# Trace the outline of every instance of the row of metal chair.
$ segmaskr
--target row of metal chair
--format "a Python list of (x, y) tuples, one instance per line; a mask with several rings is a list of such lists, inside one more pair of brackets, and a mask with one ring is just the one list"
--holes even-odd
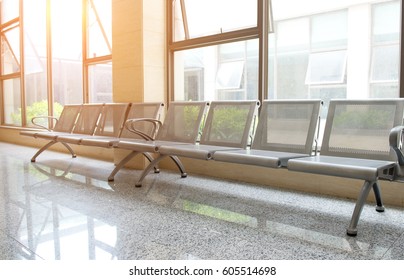
[[(107, 180), (112, 181), (119, 170), (130, 160), (138, 154), (143, 154), (150, 162), (136, 182), (136, 186), (141, 186), (144, 179), (153, 169), (158, 172), (158, 163), (165, 158), (171, 158), (180, 170), (182, 178), (187, 176), (180, 157), (262, 166), (270, 168), (286, 168), (291, 171), (311, 173), (364, 180), (365, 182), (356, 204), (347, 233), (353, 236), (357, 234), (357, 226), (361, 212), (371, 189), (375, 192), (378, 212), (384, 211), (378, 180), (399, 180), (404, 160), (401, 151), (401, 142), (404, 99), (395, 99), (345, 100), (331, 100), (324, 129), (320, 128), (319, 118), (322, 100), (280, 100), (250, 101), (178, 102), (171, 102), (163, 123), (157, 118), (161, 113), (162, 104), (127, 104), (122, 115), (109, 108), (126, 104), (104, 104), (96, 110), (96, 105), (66, 106), (67, 119), (73, 119), (75, 111), (79, 111), (74, 127), (64, 117), (64, 110), (57, 125), (63, 128), (48, 132), (24, 131), (20, 134), (51, 140), (32, 157), (33, 162), (39, 154), (53, 144), (59, 142), (70, 148), (67, 144), (73, 144), (123, 149), (131, 151), (116, 166)], [(318, 134), (322, 134), (322, 142), (318, 142)], [(93, 133), (89, 128), (96, 123)], [(321, 143), (321, 151), (317, 151)], [(149, 106), (154, 109), (144, 109)]]

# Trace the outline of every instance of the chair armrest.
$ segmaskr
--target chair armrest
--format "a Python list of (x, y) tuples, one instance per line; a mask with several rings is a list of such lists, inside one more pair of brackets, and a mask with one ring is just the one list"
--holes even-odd
[(36, 116), (38, 117), (34, 117), (31, 119), (31, 123), (36, 126), (47, 130), (50, 131), (52, 130), (50, 129), (49, 128), (42, 125), (38, 123), (37, 122), (38, 119), (45, 119), (50, 120), (52, 119), (56, 121), (57, 122), (58, 122), (58, 118), (51, 116)]
[(398, 127), (394, 127), (390, 132), (389, 139), (390, 146), (396, 153), (399, 165), (404, 165), (404, 155), (401, 149), (402, 147), (402, 141), (404, 126), (396, 126)]
[[(128, 119), (125, 123), (125, 127), (131, 132), (143, 138), (143, 139), (153, 141), (159, 129), (162, 125), (162, 122), (156, 119), (146, 118), (139, 118), (137, 119)], [(150, 136), (148, 134), (143, 132), (136, 128), (135, 127), (136, 124), (142, 122), (147, 122), (152, 124), (153, 126), (153, 130)]]

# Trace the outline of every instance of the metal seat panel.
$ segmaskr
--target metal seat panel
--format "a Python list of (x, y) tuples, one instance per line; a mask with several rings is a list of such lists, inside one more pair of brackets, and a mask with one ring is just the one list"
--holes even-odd
[(72, 135), (71, 133), (57, 132), (39, 132), (33, 137), (43, 139), (56, 141), (57, 137), (63, 136), (66, 135)]
[(221, 146), (211, 145), (202, 145), (198, 144), (192, 145), (189, 144), (185, 145), (165, 145), (161, 146), (158, 150), (161, 155), (177, 156), (198, 159), (207, 160), (212, 159), (215, 152), (219, 151), (238, 150), (239, 148)]
[(225, 151), (218, 151), (213, 154), (213, 159), (217, 161), (229, 162), (243, 164), (260, 166), (273, 168), (277, 168), (287, 166), (288, 159), (303, 157), (307, 157), (307, 154), (292, 153), (272, 151), (260, 150), (256, 150), (253, 149), (249, 150)]
[(31, 130), (27, 131), (29, 130), (25, 131), (21, 131), (20, 134), (21, 135), (23, 136), (36, 137), (37, 134), (41, 132), (42, 132), (44, 131)]
[(56, 137), (56, 141), (61, 142), (72, 144), (80, 144), (80, 143), (83, 138), (84, 137), (88, 135), (77, 134), (73, 134), (71, 135), (61, 135)]
[(326, 156), (322, 155), (323, 156), (317, 156), (294, 159), (289, 160), (288, 165), (288, 169), (292, 171), (296, 171), (326, 175), (350, 178), (355, 179), (361, 179), (367, 181), (376, 181), (382, 173), (382, 171), (391, 168), (395, 167), (395, 162), (389, 161), (374, 160), (353, 158)]
[(119, 138), (110, 137), (102, 136), (93, 136), (86, 138), (82, 138), (80, 142), (80, 145), (88, 146), (92, 146), (105, 148), (109, 148), (113, 147), (115, 143), (116, 143), (121, 139)]

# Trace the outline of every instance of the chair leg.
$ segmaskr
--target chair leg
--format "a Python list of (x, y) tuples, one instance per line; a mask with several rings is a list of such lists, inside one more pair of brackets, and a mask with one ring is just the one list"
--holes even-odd
[(53, 145), (57, 143), (58, 142), (51, 140), (53, 141), (51, 141), (45, 145), (40, 149), (37, 151), (35, 155), (31, 158), (31, 162), (35, 162), (37, 157), (44, 151), (46, 150)]
[(357, 200), (351, 220), (350, 224), (347, 230), (347, 235), (352, 236), (356, 236), (357, 234), (357, 225), (364, 205), (369, 194), (370, 190), (376, 182), (372, 182), (366, 181), (363, 186), (360, 194)]
[(385, 207), (383, 205), (381, 196), (380, 187), (378, 182), (375, 182), (373, 185), (373, 189), (377, 205), (376, 206), (376, 211), (379, 212), (383, 212), (385, 211)]
[(71, 146), (66, 143), (62, 142), (59, 142), (66, 147), (68, 149), (72, 156), (72, 158), (76, 158), (76, 154), (75, 153), (71, 147)]
[(174, 162), (180, 171), (181, 173), (181, 178), (186, 178), (187, 176), (187, 172), (186, 174), (185, 169), (182, 163), (178, 157), (176, 156), (170, 156), (170, 157)]
[[(143, 154), (147, 159), (150, 163), (151, 162), (155, 159), (148, 153), (143, 153)], [(160, 173), (160, 171), (157, 165), (155, 166), (154, 167), (154, 173)]]
[(124, 165), (128, 162), (134, 157), (141, 152), (133, 151), (130, 153), (118, 163), (114, 169), (110, 174), (108, 178), (108, 181), (114, 181), (114, 177), (119, 170), (123, 168)]
[(135, 185), (137, 187), (141, 187), (144, 179), (157, 164), (162, 160), (168, 156), (163, 155), (159, 155), (159, 156), (152, 161), (151, 161), (149, 165), (144, 169)]
[[(37, 157), (44, 151), (46, 150), (53, 145), (59, 142), (56, 142), (58, 141), (53, 140), (51, 141), (45, 145), (39, 150), (37, 152), (31, 159), (31, 162), (35, 162)], [(70, 153), (71, 153), (72, 157), (72, 158), (76, 158), (76, 155), (72, 148), (66, 143), (60, 142), (58, 143), (60, 143), (65, 146)]]

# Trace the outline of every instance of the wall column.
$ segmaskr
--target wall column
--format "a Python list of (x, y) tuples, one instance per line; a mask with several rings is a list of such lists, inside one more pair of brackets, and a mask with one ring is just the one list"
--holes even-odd
[(135, 102), (164, 101), (166, 89), (165, 60), (165, 0), (113, 0), (112, 5), (113, 29), (112, 27), (113, 49), (113, 98), (114, 102)]
[[(113, 102), (162, 102), (165, 100), (166, 84), (165, 41), (165, 9), (166, 1), (162, 0), (114, 0), (112, 3), (112, 36), (113, 54), (112, 58), (113, 70)], [(128, 165), (134, 168), (144, 168), (145, 160), (140, 156), (136, 156)], [(119, 162), (129, 151), (114, 150), (114, 159), (115, 163)]]

